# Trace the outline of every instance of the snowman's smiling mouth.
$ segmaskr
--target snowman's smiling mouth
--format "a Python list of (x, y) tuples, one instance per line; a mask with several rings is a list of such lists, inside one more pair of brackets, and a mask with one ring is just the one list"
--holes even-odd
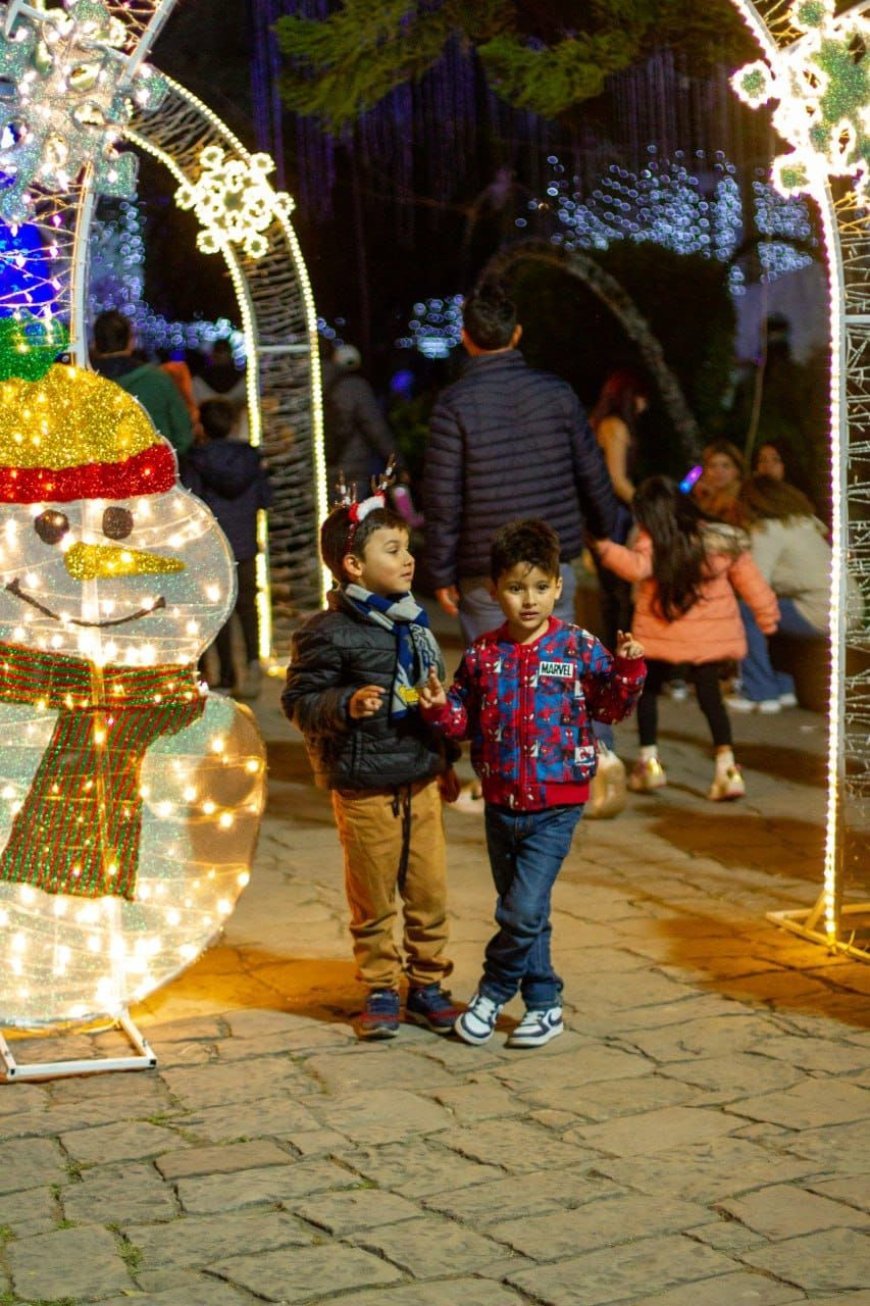
[[(78, 627), (97, 628), (104, 628), (122, 625), (149, 615), (158, 610), (166, 607), (166, 599), (161, 595), (150, 607), (141, 609), (126, 616), (104, 621), (89, 621), (69, 619), (69, 623)], [(60, 623), (61, 617), (27, 593), (21, 588), (19, 580), (15, 578), (4, 587), (16, 597), (32, 606), (44, 615)]]

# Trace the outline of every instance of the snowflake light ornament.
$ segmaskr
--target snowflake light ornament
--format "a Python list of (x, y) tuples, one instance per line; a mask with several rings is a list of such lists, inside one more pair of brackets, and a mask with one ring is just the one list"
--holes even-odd
[(96, 193), (125, 197), (135, 192), (138, 159), (131, 153), (117, 153), (116, 146), (121, 127), (132, 118), (133, 104), (146, 111), (157, 107), (167, 92), (167, 82), (146, 65), (139, 65), (131, 78), (127, 78), (126, 29), (101, 0), (65, 0), (64, 8), (45, 11), (38, 17), (14, 13), (0, 32), (0, 75), (13, 89), (0, 106), (0, 171), (14, 180), (0, 194), (0, 216), (19, 223), (25, 219), (34, 201), (29, 188), (37, 186), (54, 193), (67, 193), (85, 166), (92, 165)]
[(853, 177), (857, 203), (866, 207), (870, 202), (870, 22), (857, 11), (835, 17), (835, 0), (797, 0), (788, 12), (791, 23), (804, 35), (791, 46), (779, 52), (775, 70), (761, 59), (742, 68), (731, 79), (736, 93), (754, 109), (774, 99), (780, 102), (772, 117), (774, 127), (793, 147), (792, 152), (775, 158), (771, 178), (779, 191), (788, 196), (809, 190), (820, 169), (828, 175)]
[(197, 238), (198, 249), (207, 254), (226, 250), (231, 245), (241, 246), (246, 254), (255, 259), (261, 258), (270, 246), (264, 233), (276, 218), (288, 219), (295, 204), (287, 193), (274, 191), (267, 178), (275, 165), (270, 156), (260, 153), (245, 158), (228, 158), (220, 146), (211, 146), (203, 150), (199, 158), (201, 172), (196, 184), (184, 182), (176, 192), (176, 201), (180, 208), (194, 211), (203, 228)]

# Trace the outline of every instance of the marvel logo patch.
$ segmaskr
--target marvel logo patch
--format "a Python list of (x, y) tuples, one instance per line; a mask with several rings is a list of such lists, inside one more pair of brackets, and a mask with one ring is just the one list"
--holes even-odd
[(575, 665), (569, 662), (553, 661), (542, 661), (539, 665), (539, 675), (546, 675), (560, 678), (573, 679), (575, 674)]

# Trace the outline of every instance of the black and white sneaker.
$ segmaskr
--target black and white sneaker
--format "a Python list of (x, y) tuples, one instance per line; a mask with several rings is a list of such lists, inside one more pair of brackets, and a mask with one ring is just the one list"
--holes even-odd
[(517, 1048), (532, 1048), (542, 1046), (563, 1033), (562, 1007), (556, 1006), (543, 1010), (528, 1010), (506, 1041), (506, 1046)]

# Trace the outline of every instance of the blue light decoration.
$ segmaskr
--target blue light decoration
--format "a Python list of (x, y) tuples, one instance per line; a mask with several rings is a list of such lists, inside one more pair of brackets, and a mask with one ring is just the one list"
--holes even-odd
[(408, 334), (396, 340), (396, 347), (417, 350), (429, 359), (444, 359), (459, 344), (462, 330), (462, 295), (456, 294), (443, 298), (432, 298), (414, 303), (412, 316), (408, 324)]
[(21, 309), (35, 311), (53, 311), (61, 285), (53, 270), (53, 262), (58, 256), (57, 246), (46, 247), (37, 228), (27, 223), (19, 224), (0, 218), (0, 315), (4, 316)]

